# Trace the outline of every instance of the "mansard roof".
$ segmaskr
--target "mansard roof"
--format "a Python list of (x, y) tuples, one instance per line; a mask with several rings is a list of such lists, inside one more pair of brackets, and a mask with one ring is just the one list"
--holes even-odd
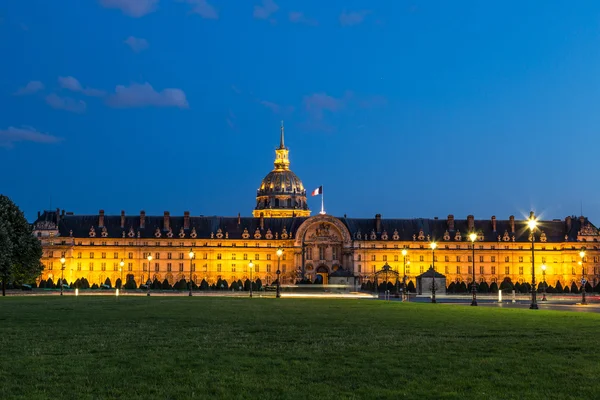
[[(402, 219), (367, 218), (349, 218), (345, 217), (338, 218), (347, 228), (353, 240), (369, 241), (376, 240), (425, 242), (429, 239), (438, 241), (440, 245), (467, 240), (469, 219), (452, 219), (453, 229), (449, 219), (428, 219), (424, 218)], [(280, 239), (284, 230), (294, 238), (299, 226), (308, 219), (317, 217), (264, 218), (261, 228), (261, 218), (249, 217), (189, 216), (189, 229), (184, 229), (185, 216), (168, 216), (173, 239), (177, 239), (182, 229), (187, 240), (195, 230), (197, 239), (219, 238), (219, 228), (224, 238), (255, 240), (255, 234), (260, 233), (260, 239), (265, 239), (270, 229), (273, 239), (277, 233)], [(99, 227), (99, 215), (60, 215), (58, 211), (44, 211), (33, 224), (41, 226), (49, 222), (58, 223), (58, 236), (89, 237), (92, 227), (97, 238), (102, 238), (102, 230), (106, 228), (106, 238), (122, 238), (124, 232), (126, 237), (157, 238), (156, 233), (160, 232), (160, 238), (168, 239), (164, 223), (165, 216), (145, 216), (145, 226), (141, 227), (140, 215), (128, 215), (124, 217), (124, 227), (121, 228), (121, 215), (104, 215), (104, 227)], [(600, 239), (597, 228), (584, 217), (568, 217), (564, 220), (538, 221), (540, 231), (536, 237), (543, 232), (547, 242), (578, 242), (578, 234), (582, 231)], [(529, 233), (525, 219), (514, 221), (514, 233), (511, 228), (511, 220), (495, 220), (496, 227), (494, 231), (492, 220), (474, 220), (475, 231), (481, 236), (477, 241), (496, 242), (529, 242)], [(134, 236), (130, 236), (130, 231), (134, 231)], [(249, 236), (243, 237), (246, 232)]]

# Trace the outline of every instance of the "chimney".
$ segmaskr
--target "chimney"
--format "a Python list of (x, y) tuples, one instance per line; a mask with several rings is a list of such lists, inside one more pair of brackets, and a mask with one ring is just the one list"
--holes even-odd
[(566, 227), (567, 234), (568, 233), (571, 231), (572, 224), (572, 220), (571, 216), (567, 216), (565, 219)]
[(190, 227), (190, 212), (188, 211), (184, 211), (184, 229), (189, 229)]
[(121, 224), (121, 228), (124, 229), (125, 225), (125, 212), (123, 209), (121, 212), (121, 220), (120, 218)]
[(581, 216), (579, 217), (580, 225), (579, 229), (581, 230), (581, 228), (583, 228), (585, 220), (585, 217), (583, 216)]
[(238, 214), (237, 225), (240, 225), (241, 223), (241, 217), (239, 212)]
[(376, 225), (376, 232), (379, 233), (381, 232), (381, 214), (377, 214), (375, 215)]
[(144, 210), (140, 211), (140, 227), (141, 229), (145, 228), (145, 223), (146, 215)]
[(496, 232), (497, 228), (496, 216), (492, 216), (491, 218), (492, 228), (493, 232)]
[(515, 231), (515, 222), (514, 217), (512, 214), (509, 218), (510, 227), (511, 231), (511, 233), (514, 233)]
[(56, 221), (57, 225), (59, 224), (60, 220), (60, 210), (58, 207), (56, 210)]
[(449, 231), (453, 231), (455, 230), (454, 225), (454, 217), (451, 213), (449, 216), (448, 214), (447, 221), (448, 229)]
[(170, 227), (170, 213), (169, 211), (165, 211), (164, 214), (163, 229), (166, 231), (168, 231)]
[(101, 228), (105, 226), (104, 223), (104, 210), (99, 210), (99, 216), (98, 227)]
[(264, 213), (261, 212), (260, 215), (260, 229), (263, 230), (264, 230)]
[(64, 218), (65, 214), (65, 210), (63, 210), (65, 209), (61, 210), (61, 214)]
[(468, 226), (468, 231), (473, 232), (474, 230), (474, 217), (473, 215), (469, 215), (467, 216)]

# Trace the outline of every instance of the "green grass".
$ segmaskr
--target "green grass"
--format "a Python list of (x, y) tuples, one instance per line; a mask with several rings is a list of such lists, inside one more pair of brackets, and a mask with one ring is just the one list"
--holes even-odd
[(578, 313), (388, 302), (364, 300), (206, 298), (202, 297), (123, 297), (118, 301), (108, 297), (40, 297), (9, 297), (0, 299), (0, 398), (44, 399), (49, 398), (87, 399), (106, 398), (142, 399), (235, 398), (269, 399), (296, 398), (508, 399), (597, 398), (600, 364), (597, 360), (600, 314)]

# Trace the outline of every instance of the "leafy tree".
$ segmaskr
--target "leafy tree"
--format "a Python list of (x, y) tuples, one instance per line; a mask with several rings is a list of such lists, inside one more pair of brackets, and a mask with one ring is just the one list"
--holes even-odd
[(150, 289), (155, 290), (160, 290), (161, 288), (161, 284), (155, 276), (154, 280), (151, 285)]
[(246, 279), (244, 283), (244, 289), (245, 291), (249, 291), (251, 286), (251, 281), (248, 279)]
[(209, 286), (207, 281), (204, 278), (201, 282), (200, 286), (200, 290), (205, 291), (209, 290)]
[(241, 279), (238, 279), (237, 283), (238, 285), (239, 290), (244, 290), (244, 285)]
[(221, 289), (224, 290), (228, 290), (228, 282), (225, 280), (223, 280), (222, 283), (222, 285)]
[(488, 293), (490, 290), (490, 288), (486, 281), (484, 281), (479, 284), (479, 288), (478, 289), (480, 293)]
[(235, 291), (239, 290), (237, 281), (234, 280), (231, 285), (230, 288), (231, 290)]
[(262, 282), (260, 278), (257, 278), (255, 282), (256, 282), (256, 285), (257, 289), (255, 290), (261, 290), (262, 288)]
[(116, 282), (115, 283), (115, 288), (120, 289), (122, 288), (122, 283), (121, 278), (117, 278)]
[(506, 291), (510, 291), (515, 290), (515, 288), (510, 279), (511, 278), (505, 278), (501, 284), (500, 286), (500, 290)]
[(490, 286), (490, 293), (498, 293), (499, 288), (498, 287), (497, 283), (496, 282), (492, 282), (492, 284)]
[(104, 285), (106, 285), (110, 288), (112, 288), (112, 286), (110, 278), (107, 277), (104, 283)]
[(563, 289), (563, 293), (570, 293), (570, 290), (568, 285), (565, 285)]
[(52, 278), (49, 278), (46, 282), (46, 288), (50, 289), (54, 289), (55, 286), (53, 281)]
[(42, 279), (39, 284), (39, 288), (46, 288), (46, 281)]
[(81, 288), (84, 289), (90, 289), (90, 286), (89, 281), (85, 278), (81, 278)]
[(97, 283), (94, 283), (91, 287), (91, 289), (98, 289), (99, 287)]
[(416, 293), (416, 288), (412, 280), (407, 284), (407, 291), (411, 293)]
[(34, 282), (30, 283), (30, 286), (33, 288), (37, 288), (37, 284), (36, 281), (32, 281)]
[(5, 296), (6, 284), (10, 281), (23, 282), (36, 280), (43, 271), (43, 266), (41, 262), (42, 252), (42, 248), (39, 240), (32, 235), (32, 230), (24, 215), (16, 205), (6, 196), (0, 194), (0, 278), (2, 281), (2, 295)]
[(570, 293), (579, 293), (579, 288), (578, 288), (576, 283), (573, 281), (571, 285), (570, 291), (572, 292)]
[(456, 289), (456, 287), (455, 282), (451, 282), (448, 286), (447, 288), (447, 292), (450, 293), (455, 293)]
[(221, 290), (221, 289), (223, 285), (223, 280), (220, 278), (219, 278), (216, 283), (216, 290)]
[(130, 279), (128, 280), (127, 280), (124, 286), (125, 289), (130, 290), (135, 290), (137, 287), (136, 281), (134, 279)]
[(172, 288), (172, 287), (167, 279), (165, 278), (163, 282), (162, 281), (161, 289), (164, 290), (171, 290)]
[(561, 283), (559, 282), (561, 281), (557, 281), (556, 285), (555, 286), (556, 292), (560, 293), (563, 292), (563, 287)]
[(467, 291), (467, 287), (464, 281), (461, 281), (460, 284), (457, 285), (457, 292), (460, 293), (466, 293)]

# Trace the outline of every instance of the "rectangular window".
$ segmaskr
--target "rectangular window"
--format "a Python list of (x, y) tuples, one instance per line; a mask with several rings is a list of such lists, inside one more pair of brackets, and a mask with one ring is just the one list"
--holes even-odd
[(203, 255), (203, 259), (206, 259), (204, 260), (208, 259), (208, 253), (204, 253)]
[(518, 259), (519, 262), (523, 262), (523, 257), (521, 256), (519, 256)]
[(184, 253), (179, 253), (179, 258), (180, 260), (184, 259)]
[(179, 272), (183, 272), (184, 270), (184, 263), (179, 263)]
[(82, 258), (82, 253), (80, 252), (77, 253), (77, 258), (80, 258), (78, 259)]
[(505, 275), (509, 275), (510, 273), (510, 267), (506, 266), (505, 269)]
[(89, 271), (93, 271), (94, 270), (94, 266), (93, 262), (90, 262), (89, 265)]
[(479, 270), (480, 275), (484, 275), (484, 267), (482, 266), (480, 266), (480, 272)]
[(255, 264), (254, 269), (256, 273), (260, 272), (259, 264)]
[(170, 253), (167, 253), (167, 259), (172, 259), (172, 253), (168, 252)]
[(445, 266), (445, 274), (448, 275), (449, 273), (449, 267), (447, 266)]
[(222, 258), (222, 254), (221, 253), (217, 253), (217, 260), (221, 260)]
[(468, 256), (468, 262), (472, 262), (473, 260), (472, 261), (472, 256)]
[(115, 251), (113, 259), (114, 258), (116, 259), (119, 258), (117, 251), (116, 253)]
[(167, 270), (168, 272), (172, 272), (172, 265), (171, 263), (167, 263)]
[(544, 255), (542, 258), (542, 263), (546, 263), (546, 258)]
[(259, 254), (255, 254), (255, 260), (259, 260), (260, 259)]
[(243, 254), (243, 260), (248, 260), (248, 255), (247, 254)]
[(383, 261), (387, 261), (387, 255), (383, 255)]
[(325, 258), (325, 251), (324, 247), (320, 246), (319, 249), (319, 260), (324, 260)]
[(236, 260), (236, 255), (234, 252), (232, 255), (231, 253), (231, 258), (232, 260)]
[(94, 253), (92, 252), (90, 252), (90, 258), (89, 256), (90, 259), (94, 259)]
[(147, 264), (145, 263), (143, 263), (143, 271), (146, 272), (147, 270)]
[(282, 260), (284, 260), (285, 262), (286, 258), (286, 254), (284, 253), (282, 256)]
[(471, 275), (472, 273), (472, 266), (468, 266), (468, 274)]
[(410, 265), (407, 264), (406, 267), (406, 274), (409, 275), (410, 275)]
[(456, 269), (456, 274), (460, 274), (460, 266), (457, 266)]
[(107, 263), (103, 262), (101, 264), (101, 269), (102, 271), (106, 271), (106, 264)]
[(266, 272), (269, 273), (271, 272), (271, 264), (266, 264)]
[(523, 268), (521, 265), (519, 268), (519, 275), (523, 275)]
[(236, 272), (236, 264), (232, 264), (231, 266), (231, 270), (232, 272)]
[(423, 262), (424, 260), (424, 256), (422, 255), (419, 256), (419, 261)]
[(106, 253), (104, 252), (101, 253), (101, 258), (104, 259), (106, 258)]
[(81, 271), (82, 269), (82, 264), (81, 262), (77, 262), (77, 271)]
[(362, 261), (362, 258), (360, 254), (358, 254), (357, 259), (357, 261)]
[(117, 271), (119, 270), (118, 266), (119, 264), (115, 262), (114, 264), (113, 262), (113, 271)]
[(222, 266), (219, 262), (217, 265), (217, 272), (221, 272), (221, 268)]
[(495, 256), (491, 256), (491, 262), (495, 262), (496, 260), (495, 259), (496, 257)]
[(155, 263), (155, 269), (154, 267), (155, 272), (159, 272), (159, 263)]
[(461, 261), (460, 256), (456, 256), (456, 262), (460, 262)]
[(133, 253), (131, 252), (128, 253), (128, 258), (131, 259), (133, 259)]
[(271, 260), (271, 254), (267, 254), (267, 260)]
[(496, 274), (496, 268), (497, 267), (493, 266), (491, 268), (491, 274), (494, 275)]
[(53, 251), (49, 251), (48, 253), (48, 257), (51, 258), (53, 258)]
[(484, 262), (484, 256), (479, 256), (479, 260), (480, 262)]
[(449, 262), (449, 256), (445, 255), (447, 256), (444, 256), (444, 260), (445, 262)]
[(53, 262), (49, 262), (48, 265), (48, 269), (51, 270), (53, 269)]
[(128, 271), (131, 272), (133, 271), (133, 263), (129, 262), (128, 265)]
[(361, 273), (362, 272), (362, 268), (360, 264), (358, 266), (358, 272)]
[(376, 255), (372, 254), (374, 255), (371, 255), (371, 259), (372, 261), (376, 261)]
[(510, 257), (509, 256), (505, 256), (505, 262), (510, 262)]
[(155, 253), (155, 259), (158, 259), (156, 260), (160, 259), (160, 253)]
[(394, 261), (397, 262), (398, 260), (398, 255), (394, 255)]
[(424, 268), (421, 264), (420, 269), (420, 270), (421, 275), (424, 271)]

